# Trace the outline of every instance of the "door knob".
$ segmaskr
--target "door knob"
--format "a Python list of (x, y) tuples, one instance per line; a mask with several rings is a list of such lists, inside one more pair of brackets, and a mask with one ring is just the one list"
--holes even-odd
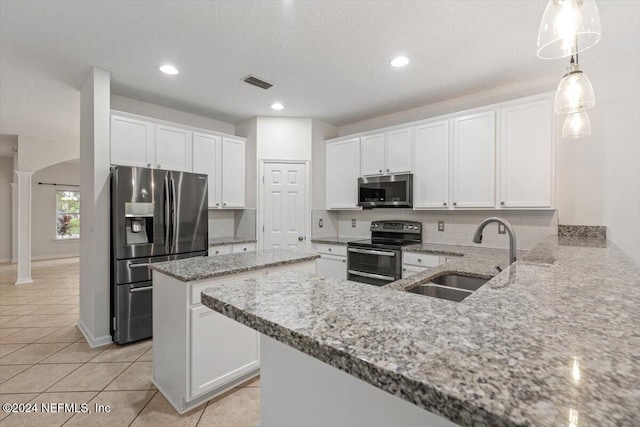
[(302, 241), (303, 239), (302, 235), (301, 237), (300, 235), (298, 238), (299, 241)]

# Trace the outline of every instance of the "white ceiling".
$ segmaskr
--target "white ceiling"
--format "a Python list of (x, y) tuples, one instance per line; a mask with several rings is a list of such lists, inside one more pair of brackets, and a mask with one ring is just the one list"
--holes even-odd
[[(543, 61), (535, 56), (537, 29), (547, 1), (499, 0), (423, 1), (110, 1), (22, 1), (0, 0), (0, 133), (30, 135), (75, 140), (79, 138), (79, 89), (90, 67), (95, 66), (112, 72), (112, 92), (233, 123), (258, 115), (313, 117), (339, 125), (552, 73), (562, 74), (567, 60)], [(602, 41), (580, 57), (583, 65), (640, 51), (640, 2), (598, 0), (603, 30)], [(267, 92), (241, 82), (250, 73), (276, 84)], [(413, 61), (404, 69), (393, 69), (387, 62), (400, 53)], [(177, 76), (167, 76), (158, 71), (159, 64), (173, 62), (182, 72)], [(287, 107), (277, 114), (268, 107), (277, 99)]]

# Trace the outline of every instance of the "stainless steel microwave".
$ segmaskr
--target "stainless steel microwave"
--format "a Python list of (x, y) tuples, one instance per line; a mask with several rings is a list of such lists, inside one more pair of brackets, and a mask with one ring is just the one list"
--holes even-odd
[(362, 177), (358, 179), (358, 205), (365, 209), (378, 208), (409, 208), (413, 207), (413, 174), (403, 174), (401, 175), (396, 175), (369, 177)]

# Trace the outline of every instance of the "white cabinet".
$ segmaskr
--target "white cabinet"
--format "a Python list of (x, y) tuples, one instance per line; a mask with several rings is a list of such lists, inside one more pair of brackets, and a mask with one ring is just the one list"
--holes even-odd
[(238, 243), (232, 245), (232, 253), (252, 252), (256, 250), (256, 244), (254, 243)]
[(239, 243), (213, 246), (209, 247), (208, 252), (208, 256), (213, 256), (229, 254), (233, 253), (252, 252), (256, 250), (256, 243), (252, 242), (248, 243)]
[(343, 280), (347, 280), (347, 269), (346, 265), (347, 257), (323, 254), (320, 254), (320, 258), (316, 260), (317, 274), (324, 276)]
[(411, 173), (413, 160), (412, 133), (412, 128), (406, 128), (387, 132), (386, 135), (386, 174)]
[(208, 256), (215, 256), (220, 255), (231, 254), (233, 251), (232, 245), (218, 245), (220, 246), (215, 246), (209, 247), (208, 252)]
[(404, 278), (427, 271), (428, 269), (436, 266), (442, 263), (441, 257), (436, 255), (414, 252), (403, 252), (403, 265), (402, 278)]
[[(192, 398), (219, 387), (259, 367), (259, 335), (253, 330), (227, 317), (212, 310), (205, 306), (200, 305), (190, 309), (191, 325), (191, 347), (190, 352), (191, 380), (191, 394)], [(224, 344), (224, 352), (219, 346)]]
[(552, 198), (553, 190), (553, 143), (554, 137), (552, 105), (551, 100), (547, 99), (500, 109), (500, 148), (499, 153), (500, 163), (500, 181), (499, 204), (501, 208), (551, 208), (553, 204)]
[(362, 176), (371, 176), (402, 173), (410, 173), (412, 170), (412, 128), (405, 128), (377, 134), (364, 136), (361, 139), (361, 172)]
[(362, 176), (370, 176), (381, 175), (385, 173), (385, 143), (384, 134), (378, 134), (365, 136), (361, 138), (361, 172)]
[(245, 204), (245, 140), (223, 137), (221, 147), (221, 208), (244, 208)]
[(453, 122), (453, 162), (452, 166), (453, 206), (460, 208), (495, 208), (495, 111), (491, 111), (455, 118)]
[(181, 171), (188, 172), (192, 172), (192, 132), (182, 129), (164, 125), (156, 125), (156, 168), (161, 169)]
[(449, 120), (437, 122), (414, 127), (414, 151), (416, 159), (414, 173), (414, 208), (449, 208)]
[(154, 134), (155, 128), (154, 124), (140, 120), (112, 115), (111, 118), (111, 136), (110, 147), (111, 155), (110, 164), (140, 167), (152, 167), (155, 162), (155, 138)]
[(358, 185), (357, 181), (360, 176), (360, 138), (352, 138), (344, 140), (334, 141), (326, 143), (326, 179), (327, 209), (361, 209), (357, 206), (358, 192)]
[(208, 208), (220, 208), (220, 195), (221, 191), (220, 184), (220, 177), (218, 172), (220, 169), (220, 163), (221, 137), (219, 136), (195, 132), (193, 134), (193, 172), (208, 175)]

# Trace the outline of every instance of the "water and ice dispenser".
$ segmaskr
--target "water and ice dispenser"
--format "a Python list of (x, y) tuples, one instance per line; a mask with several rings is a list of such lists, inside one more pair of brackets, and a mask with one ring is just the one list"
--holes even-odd
[(126, 245), (144, 244), (153, 243), (153, 239), (154, 203), (145, 203), (127, 202), (125, 206)]

